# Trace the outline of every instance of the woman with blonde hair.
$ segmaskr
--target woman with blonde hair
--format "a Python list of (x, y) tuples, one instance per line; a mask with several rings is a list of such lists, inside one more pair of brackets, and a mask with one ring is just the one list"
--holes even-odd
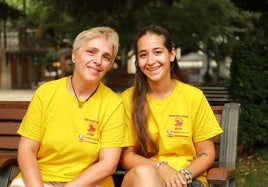
[(21, 173), (12, 181), (11, 187), (23, 187), (27, 186), (36, 187), (94, 187), (98, 186), (105, 187), (114, 187), (113, 180), (111, 176), (116, 169), (120, 156), (122, 148), (125, 144), (125, 123), (122, 99), (100, 81), (112, 65), (118, 52), (119, 42), (118, 34), (112, 29), (108, 27), (97, 27), (81, 32), (75, 39), (72, 52), (72, 60), (75, 65), (73, 75), (45, 83), (36, 90), (23, 121), (19, 127), (18, 132), (21, 136), (18, 152), (18, 162)]

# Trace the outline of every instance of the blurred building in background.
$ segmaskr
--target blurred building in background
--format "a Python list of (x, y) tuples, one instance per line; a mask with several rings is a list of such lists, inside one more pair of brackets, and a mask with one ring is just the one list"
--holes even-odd
[(18, 30), (11, 30), (1, 29), (0, 38), (0, 88), (3, 89), (29, 88), (36, 78), (36, 74), (35, 69), (33, 69), (34, 64), (31, 64), (37, 56), (45, 52), (44, 48), (43, 48), (41, 43), (38, 42), (35, 38), (36, 30), (33, 30), (25, 28), (22, 28)]

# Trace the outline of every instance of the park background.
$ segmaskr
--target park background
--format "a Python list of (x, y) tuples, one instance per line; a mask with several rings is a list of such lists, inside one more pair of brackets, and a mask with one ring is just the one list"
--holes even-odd
[(228, 89), (227, 99), (223, 102), (237, 102), (241, 104), (241, 115), (239, 125), (237, 171), (237, 186), (266, 186), (268, 181), (268, 73), (268, 0), (145, 0), (13, 0), (0, 0), (0, 19), (1, 23), (0, 30), (0, 91), (9, 90), (27, 89), (34, 90), (44, 82), (60, 78), (71, 74), (73, 66), (71, 59), (71, 47), (74, 37), (83, 30), (96, 26), (111, 26), (120, 34), (120, 47), (118, 56), (112, 68), (102, 80), (115, 91), (119, 92), (132, 85), (135, 70), (134, 65), (133, 48), (135, 36), (142, 27), (152, 24), (159, 24), (169, 30), (175, 42), (180, 66), (187, 76), (189, 83), (201, 87), (215, 87)]

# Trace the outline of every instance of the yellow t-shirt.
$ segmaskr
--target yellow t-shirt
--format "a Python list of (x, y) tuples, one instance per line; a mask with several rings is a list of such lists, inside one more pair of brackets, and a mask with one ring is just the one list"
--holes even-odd
[[(126, 132), (126, 127), (122, 101), (120, 97), (103, 84), (101, 83), (93, 96), (79, 108), (76, 98), (69, 93), (66, 86), (66, 77), (58, 80), (49, 82), (42, 85), (37, 89), (30, 104), (26, 114), (19, 128), (18, 133), (27, 138), (40, 142), (40, 149), (37, 156), (41, 174), (43, 181), (67, 182), (77, 177), (84, 169), (98, 161), (100, 149), (104, 148), (119, 147), (124, 147), (127, 143), (125, 134)], [(108, 177), (101, 183), (101, 187), (113, 187), (112, 177)]]
[[(193, 143), (202, 141), (213, 137), (223, 132), (219, 125), (207, 100), (201, 90), (187, 84), (177, 81), (175, 88), (169, 97), (162, 99), (157, 99), (147, 96), (150, 109), (150, 115), (148, 123), (149, 125), (148, 129), (152, 137), (159, 145), (159, 150), (158, 154), (153, 156), (152, 159), (157, 160), (164, 160), (168, 162), (168, 164), (177, 170), (179, 170), (189, 165), (196, 156), (196, 151)], [(133, 88), (130, 88), (123, 92), (122, 95), (129, 131), (129, 140), (134, 146), (135, 141), (132, 135), (131, 108), (131, 102)], [(205, 185), (207, 186), (206, 173), (204, 173), (197, 178)]]

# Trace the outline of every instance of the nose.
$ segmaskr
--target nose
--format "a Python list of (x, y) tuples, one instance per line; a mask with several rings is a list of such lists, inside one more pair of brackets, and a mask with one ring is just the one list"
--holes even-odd
[(150, 65), (154, 64), (155, 61), (154, 56), (153, 54), (148, 54), (147, 64), (148, 63)]
[(95, 57), (94, 63), (98, 65), (100, 65), (102, 61), (102, 55), (100, 54), (96, 54)]

